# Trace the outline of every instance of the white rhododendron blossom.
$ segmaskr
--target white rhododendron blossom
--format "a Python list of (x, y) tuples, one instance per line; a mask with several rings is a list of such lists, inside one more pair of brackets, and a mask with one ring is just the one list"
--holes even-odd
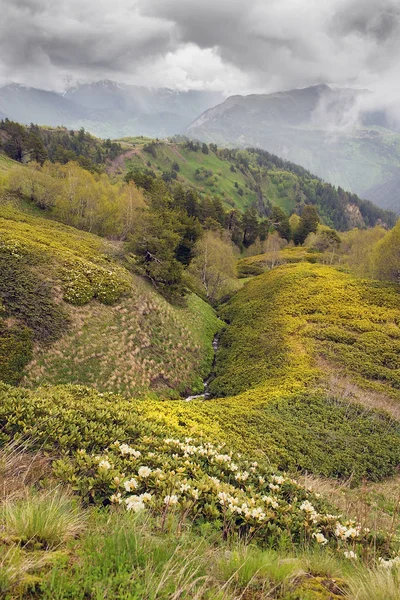
[(135, 478), (131, 478), (130, 480), (124, 482), (124, 487), (127, 492), (132, 491), (138, 488), (139, 486), (138, 482)]
[(175, 505), (177, 504), (179, 500), (177, 495), (166, 495), (164, 499), (164, 503), (167, 505)]
[(122, 497), (121, 493), (116, 493), (118, 494), (113, 494), (110, 498), (110, 502), (113, 504), (121, 504), (122, 502)]
[(324, 545), (328, 543), (328, 541), (326, 537), (321, 533), (319, 532), (315, 532), (317, 533), (313, 533), (313, 536), (316, 540), (318, 544)]
[(137, 512), (139, 512), (145, 509), (145, 505), (142, 498), (139, 496), (134, 495), (129, 497), (125, 500), (127, 508), (128, 511)]
[(109, 461), (105, 460), (101, 460), (98, 465), (99, 469), (108, 470), (111, 468), (111, 465)]
[[(227, 451), (223, 445), (216, 446), (208, 442), (201, 442), (189, 437), (183, 440), (146, 435), (135, 439), (135, 449), (127, 443), (114, 442), (100, 455), (77, 452), (76, 476), (85, 477), (85, 465), (87, 477), (94, 481), (90, 492), (97, 501), (107, 502), (117, 511), (122, 505), (129, 511), (136, 513), (146, 510), (156, 515), (167, 514), (169, 510), (189, 519), (214, 519), (230, 532), (253, 536), (267, 543), (275, 541), (280, 531), (290, 532), (293, 543), (304, 543), (304, 533), (316, 545), (323, 546), (330, 545), (341, 551), (343, 557), (354, 560), (363, 553), (361, 545), (371, 544), (372, 533), (360, 527), (356, 522), (343, 519), (341, 515), (325, 513), (324, 502), (302, 484), (282, 473), (273, 472), (266, 462), (253, 462)], [(396, 558), (381, 562), (382, 566), (396, 565)], [(139, 456), (146, 464), (137, 463)]]
[(149, 467), (145, 466), (141, 466), (138, 471), (138, 476), (142, 478), (147, 478), (151, 475), (152, 471)]
[(397, 556), (391, 559), (386, 559), (380, 558), (378, 559), (379, 565), (380, 566), (386, 569), (399, 568), (400, 568), (400, 556)]

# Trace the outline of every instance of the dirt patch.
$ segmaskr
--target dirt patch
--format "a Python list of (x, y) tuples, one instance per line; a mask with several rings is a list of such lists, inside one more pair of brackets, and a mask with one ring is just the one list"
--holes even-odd
[(326, 361), (319, 359), (317, 365), (323, 373), (330, 373), (326, 381), (328, 391), (341, 400), (351, 403), (361, 405), (371, 410), (383, 411), (387, 413), (395, 420), (400, 420), (400, 402), (384, 394), (363, 388), (353, 382), (350, 378), (335, 372), (335, 367)]
[(122, 173), (125, 167), (125, 161), (131, 158), (136, 155), (140, 155), (141, 153), (140, 148), (133, 148), (123, 153), (118, 156), (112, 161), (110, 161), (108, 165), (106, 170), (109, 175), (115, 175), (119, 173)]

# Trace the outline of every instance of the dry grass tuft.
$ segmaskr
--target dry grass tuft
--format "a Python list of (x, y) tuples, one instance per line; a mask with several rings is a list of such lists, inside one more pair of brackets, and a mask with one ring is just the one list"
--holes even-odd
[(10, 442), (0, 449), (0, 502), (6, 499), (15, 498), (25, 494), (26, 488), (28, 486), (34, 485), (50, 472), (50, 459), (39, 452), (31, 453), (29, 442)]

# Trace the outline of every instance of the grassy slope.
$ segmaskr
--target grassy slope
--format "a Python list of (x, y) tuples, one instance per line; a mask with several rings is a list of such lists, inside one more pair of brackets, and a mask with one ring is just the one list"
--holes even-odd
[[(137, 404), (137, 411), (150, 421), (163, 423), (184, 435), (191, 433), (226, 442), (234, 449), (257, 454), (282, 469), (301, 469), (325, 476), (363, 478), (378, 480), (394, 473), (400, 461), (400, 425), (384, 414), (365, 409), (357, 403), (349, 404), (337, 386), (331, 390), (329, 378), (338, 366), (361, 388), (370, 388), (397, 404), (399, 373), (398, 362), (399, 326), (398, 291), (395, 286), (358, 281), (332, 268), (302, 263), (278, 268), (247, 283), (224, 309), (223, 316), (231, 322), (222, 337), (217, 359), (216, 377), (211, 386), (216, 396), (226, 396), (208, 402), (148, 401)], [(87, 369), (98, 368), (99, 362), (92, 347)], [(100, 380), (99, 388), (106, 380), (106, 390), (111, 388), (106, 376)], [(78, 345), (77, 358), (71, 359), (79, 364), (81, 350)], [(60, 364), (56, 355), (50, 359), (52, 365)], [(35, 402), (34, 397), (27, 394), (27, 403)], [(65, 362), (71, 361), (70, 356), (65, 352)], [(322, 356), (328, 365), (319, 365)], [(115, 405), (113, 414), (115, 420), (118, 413)], [(379, 347), (373, 342), (379, 338)], [(151, 360), (156, 356), (153, 349)]]
[(0, 153), (0, 174), (3, 174), (9, 171), (16, 163), (11, 159), (4, 155)]
[[(289, 213), (296, 207), (295, 192), (294, 188), (299, 179), (295, 174), (277, 169), (260, 179), (259, 170), (242, 172), (235, 164), (227, 159), (222, 159), (210, 150), (208, 154), (188, 150), (183, 144), (164, 142), (156, 144), (156, 157), (142, 150), (147, 139), (127, 138), (125, 145), (127, 151), (125, 165), (119, 160), (121, 173), (130, 168), (150, 168), (160, 175), (164, 171), (170, 171), (174, 162), (179, 164), (178, 180), (198, 189), (200, 193), (208, 194), (219, 197), (225, 204), (226, 208), (235, 207), (242, 210), (257, 200), (257, 196), (254, 190), (255, 185), (260, 185), (264, 197), (269, 199), (271, 203), (280, 206)], [(195, 173), (198, 168), (213, 172), (210, 177), (196, 177)], [(243, 196), (238, 193), (235, 183), (243, 190)], [(231, 171), (231, 166), (235, 166), (235, 171)]]
[[(81, 383), (129, 395), (141, 395), (153, 391), (169, 394), (174, 390), (187, 391), (202, 389), (202, 379), (209, 371), (212, 358), (211, 340), (219, 325), (212, 308), (194, 295), (189, 297), (186, 307), (172, 307), (144, 281), (128, 272), (118, 261), (118, 247), (95, 236), (58, 223), (22, 213), (9, 206), (2, 206), (0, 214), (0, 233), (5, 261), (12, 251), (21, 257), (17, 260), (23, 272), (34, 272), (39, 278), (51, 283), (50, 295), (69, 320), (69, 324), (50, 348), (37, 340), (34, 358), (25, 371), (24, 385), (32, 386), (44, 383)], [(22, 288), (20, 302), (27, 302)], [(71, 301), (79, 304), (83, 306), (72, 306)], [(89, 300), (94, 293), (95, 299)]]
[[(400, 398), (399, 340), (400, 336), (399, 289), (393, 285), (358, 280), (331, 267), (302, 263), (278, 268), (247, 283), (221, 312), (230, 323), (222, 337), (217, 357), (216, 377), (210, 386), (216, 395), (227, 398), (191, 405), (163, 406), (165, 419), (202, 429), (229, 441), (232, 445), (253, 451), (260, 451), (282, 467), (298, 467), (327, 475), (364, 477), (375, 479), (394, 472), (400, 461), (400, 426), (389, 417), (359, 405), (373, 392), (380, 400), (374, 404), (395, 415)], [(354, 387), (343, 389), (334, 378), (345, 373)], [(355, 403), (349, 405), (348, 400), (353, 398)]]
[[(197, 188), (202, 193), (208, 194), (219, 197), (225, 203), (226, 207), (233, 206), (243, 209), (256, 200), (255, 192), (247, 188), (248, 179), (239, 171), (234, 172), (230, 171), (231, 162), (221, 159), (211, 151), (205, 155), (201, 151), (195, 152), (188, 150), (183, 144), (169, 143), (164, 142), (157, 145), (155, 157), (148, 153), (143, 151), (143, 145), (136, 141), (134, 154), (128, 153), (125, 168), (151, 168), (160, 175), (163, 171), (170, 171), (174, 162), (178, 162), (180, 169), (177, 177), (184, 183)], [(195, 173), (198, 168), (212, 171), (212, 175), (208, 177), (196, 178)], [(239, 195), (235, 182), (243, 189), (243, 196)], [(150, 160), (151, 166), (147, 164)]]

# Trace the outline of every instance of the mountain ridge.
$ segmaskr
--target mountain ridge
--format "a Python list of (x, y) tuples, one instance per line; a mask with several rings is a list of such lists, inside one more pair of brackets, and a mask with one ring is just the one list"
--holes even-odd
[[(187, 128), (186, 133), (190, 138), (229, 147), (256, 147), (278, 155), (302, 166), (332, 184), (348, 189), (366, 199), (375, 199), (368, 196), (370, 188), (389, 181), (400, 166), (400, 137), (397, 127), (386, 112), (373, 108), (367, 90), (335, 89), (323, 85), (269, 94), (253, 94), (246, 96), (234, 95), (215, 107), (207, 110)], [(396, 212), (400, 213), (400, 198), (394, 202)]]
[(149, 88), (142, 86), (127, 85), (109, 80), (104, 80), (92, 83), (80, 83), (69, 87), (61, 93), (49, 90), (44, 90), (15, 83), (11, 83), (0, 87), (0, 117), (28, 124), (32, 122), (53, 126), (63, 125), (73, 129), (83, 127), (95, 135), (102, 137), (117, 137), (123, 135), (147, 135), (158, 137), (179, 133), (199, 114), (222, 99), (221, 93), (215, 92), (188, 90), (183, 92), (165, 88)]

